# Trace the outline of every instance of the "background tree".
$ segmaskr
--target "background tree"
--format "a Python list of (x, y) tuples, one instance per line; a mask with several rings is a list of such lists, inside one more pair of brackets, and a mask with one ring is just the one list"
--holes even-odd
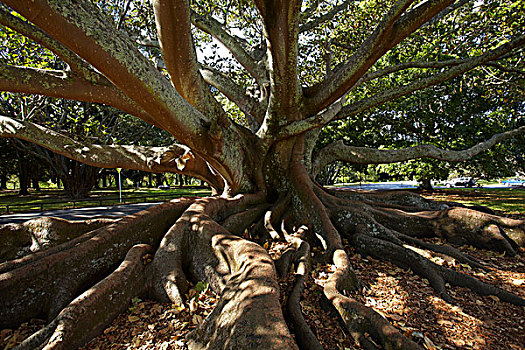
[[(465, 149), (508, 128), (516, 128), (523, 119), (524, 107), (520, 94), (515, 91), (521, 88), (501, 78), (499, 84), (491, 84), (488, 77), (484, 81), (471, 75), (450, 80), (445, 84), (415, 93), (405, 98), (383, 105), (381, 110), (369, 112), (365, 118), (357, 117), (335, 123), (322, 131), (318, 145), (320, 147), (336, 140), (343, 140), (354, 145), (388, 149), (408, 147), (415, 144), (431, 144), (440, 148)], [(390, 174), (420, 181), (429, 185), (431, 180), (446, 179), (450, 173), (489, 178), (508, 176), (514, 175), (520, 168), (520, 158), (523, 153), (523, 140), (522, 136), (503, 143), (467, 161), (459, 163), (449, 163), (432, 159), (411, 160), (406, 162), (384, 164), (377, 167), (377, 172)]]
[(7, 139), (0, 139), (0, 189), (7, 189), (8, 178), (9, 180), (10, 176), (16, 174), (16, 163), (12, 160), (16, 159), (15, 150), (11, 145), (11, 140)]
[[(518, 74), (522, 71), (521, 53), (525, 44), (523, 3), (508, 1), (469, 2), (448, 0), (351, 2), (254, 0), (217, 2), (173, 0), (142, 2), (81, 1), (4, 0), (0, 12), (8, 53), (28, 39), (40, 59), (37, 63), (13, 54), (0, 70), (0, 89), (109, 105), (169, 132), (179, 144), (142, 146), (82, 141), (30, 121), (1, 117), (0, 136), (28, 140), (88, 165), (191, 175), (208, 182), (220, 196), (171, 202), (122, 220), (108, 227), (88, 233), (74, 241), (3, 265), (1, 326), (11, 325), (32, 317), (47, 316), (49, 325), (24, 342), (22, 347), (73, 348), (88, 340), (124, 309), (132, 296), (147, 292), (158, 300), (183, 303), (189, 280), (204, 280), (222, 296), (213, 312), (187, 339), (189, 348), (272, 348), (321, 347), (301, 316), (299, 302), (312, 245), (319, 247), (312, 259), (333, 263), (336, 269), (323, 289), (356, 341), (371, 346), (369, 336), (386, 348), (415, 349), (420, 347), (371, 310), (345, 294), (359, 285), (344, 248), (350, 244), (362, 254), (388, 260), (427, 278), (439, 297), (452, 303), (445, 284), (465, 286), (479, 293), (496, 295), (504, 302), (525, 305), (523, 298), (435, 264), (410, 249), (407, 244), (446, 254), (477, 268), (482, 265), (452, 247), (423, 242), (421, 234), (516, 254), (518, 246), (506, 233), (524, 234), (524, 222), (425, 200), (409, 193), (368, 194), (325, 190), (311, 179), (330, 162), (343, 161), (367, 165), (430, 157), (445, 161), (467, 160), (503, 140), (524, 132), (525, 126), (506, 130), (465, 150), (445, 150), (426, 144), (394, 150), (361, 147), (338, 140), (312, 153), (321, 129), (330, 123), (351, 118), (400, 97), (438, 85), (479, 67)], [(285, 278), (293, 263), (296, 287), (288, 298), (286, 315), (298, 330), (293, 339), (285, 322), (279, 302), (278, 270)], [(263, 247), (270, 238), (290, 241), (290, 252), (274, 262)], [(218, 57), (219, 51), (208, 45), (214, 37), (231, 53), (230, 59)], [(67, 267), (56, 256), (67, 253)]]

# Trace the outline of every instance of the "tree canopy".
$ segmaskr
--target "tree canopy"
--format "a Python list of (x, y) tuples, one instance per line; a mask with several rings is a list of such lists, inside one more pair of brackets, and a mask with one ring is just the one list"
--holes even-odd
[[(169, 132), (182, 144), (190, 148), (196, 163), (208, 164), (185, 169), (210, 182), (209, 166), (223, 178), (224, 184), (211, 183), (217, 187), (231, 189), (232, 193), (258, 188), (251, 149), (263, 154), (276, 142), (320, 128), (335, 120), (344, 120), (357, 115), (364, 120), (366, 111), (422, 89), (434, 86), (473, 70), (481, 70), (493, 80), (518, 85), (507, 99), (518, 99), (524, 94), (518, 80), (522, 78), (523, 15), (522, 4), (517, 1), (451, 2), (384, 2), (313, 1), (276, 5), (264, 2), (225, 2), (157, 3), (96, 1), (79, 5), (75, 3), (27, 5), (22, 2), (5, 1), (17, 14), (5, 6), (2, 10), (6, 63), (2, 70), (2, 89), (107, 104), (134, 115)], [(150, 150), (158, 158), (146, 165), (128, 149), (123, 161), (124, 148), (110, 150), (121, 155), (93, 162), (93, 156), (80, 156), (71, 151), (66, 155), (101, 166), (147, 169), (157, 162), (156, 169), (182, 171), (158, 159), (163, 150)], [(348, 156), (353, 150), (342, 148), (335, 154), (332, 147), (330, 162), (337, 159), (352, 161)], [(429, 155), (411, 150), (410, 158)], [(180, 149), (175, 154), (187, 154), (187, 150)], [(389, 162), (390, 155), (385, 154), (383, 162)], [(439, 112), (429, 117), (439, 119)], [(388, 115), (383, 123), (389, 124)]]

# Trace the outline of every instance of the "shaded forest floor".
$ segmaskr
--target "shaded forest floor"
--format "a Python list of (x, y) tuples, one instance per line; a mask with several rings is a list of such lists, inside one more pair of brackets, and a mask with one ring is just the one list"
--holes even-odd
[[(427, 280), (391, 264), (355, 254), (350, 248), (349, 253), (354, 269), (366, 287), (363, 291), (356, 291), (353, 296), (376, 310), (407, 335), (427, 349), (524, 349), (525, 339), (525, 308), (502, 302), (495, 296), (480, 296), (464, 288), (450, 287), (450, 293), (456, 303), (449, 304), (440, 299), (430, 286)], [(184, 338), (186, 334), (196, 327), (213, 308), (217, 298), (203, 283), (197, 283), (188, 295), (190, 302), (185, 307), (135, 298), (127, 311), (119, 316), (102, 334), (82, 348), (86, 350), (101, 349), (186, 349)], [(323, 298), (322, 286), (335, 268), (330, 265), (318, 265), (314, 267), (301, 303), (306, 319), (326, 349), (358, 349), (351, 338), (345, 333)], [(421, 251), (435, 262), (474, 276), (525, 298), (525, 252), (513, 257), (465, 246), (459, 249), (486, 263), (488, 272), (470, 268), (448, 257)], [(43, 325), (42, 320), (32, 320), (16, 330), (1, 330), (0, 335), (0, 349), (9, 349)], [(435, 199), (453, 201), (457, 200), (458, 193), (437, 192)], [(281, 243), (274, 243), (268, 247), (271, 254)], [(281, 289), (291, 288), (289, 281), (282, 281)], [(525, 219), (525, 211), (511, 215)], [(431, 243), (442, 244), (438, 239), (433, 239)], [(428, 192), (425, 197), (433, 197)]]

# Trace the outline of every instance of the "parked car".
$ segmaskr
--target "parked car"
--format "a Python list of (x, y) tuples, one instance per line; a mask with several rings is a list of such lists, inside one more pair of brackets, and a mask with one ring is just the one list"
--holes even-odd
[(503, 180), (501, 183), (505, 186), (525, 186), (525, 179), (517, 178), (510, 178), (512, 179)]
[(476, 182), (474, 178), (470, 177), (460, 177), (458, 178), (454, 178), (449, 180), (445, 182), (445, 186), (449, 187), (474, 187), (476, 186)]
[(161, 185), (157, 187), (160, 189), (170, 189), (170, 186), (168, 185)]

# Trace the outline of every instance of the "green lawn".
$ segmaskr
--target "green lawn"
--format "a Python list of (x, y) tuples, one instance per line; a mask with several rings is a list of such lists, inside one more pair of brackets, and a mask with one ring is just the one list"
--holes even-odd
[[(108, 189), (92, 191), (89, 199), (82, 201), (71, 201), (64, 197), (61, 191), (54, 189), (44, 189), (38, 192), (32, 190), (28, 196), (18, 196), (16, 191), (11, 190), (5, 191), (0, 191), (0, 214), (5, 214), (7, 205), (10, 212), (17, 212), (66, 208), (119, 204), (119, 190)], [(509, 213), (525, 214), (525, 189), (514, 189), (510, 188), (492, 189), (481, 188), (469, 189), (441, 189), (431, 193), (424, 193), (424, 197), (445, 201), (453, 201), (469, 205), (481, 205)], [(123, 203), (131, 203), (164, 201), (182, 196), (205, 196), (211, 194), (209, 189), (190, 187), (162, 190), (154, 188), (123, 189)]]
[(425, 197), (437, 200), (457, 202), (468, 205), (479, 205), (486, 206), (494, 210), (502, 211), (515, 214), (525, 214), (525, 189), (507, 188), (503, 188), (493, 189), (489, 188), (459, 189), (441, 189), (435, 192), (424, 194)]
[[(119, 191), (113, 189), (95, 190), (90, 193), (90, 197), (84, 200), (73, 200), (66, 198), (60, 190), (52, 189), (43, 189), (39, 191), (30, 190), (30, 194), (25, 196), (19, 196), (15, 190), (0, 191), (0, 214), (5, 214), (9, 206), (9, 212), (23, 212), (39, 210), (48, 210), (65, 208), (115, 205), (120, 203), (119, 198)], [(153, 188), (123, 189), (122, 194), (123, 203), (155, 202), (160, 201), (165, 201), (183, 196), (205, 196), (211, 193), (210, 189), (190, 187), (183, 187), (164, 190)]]

